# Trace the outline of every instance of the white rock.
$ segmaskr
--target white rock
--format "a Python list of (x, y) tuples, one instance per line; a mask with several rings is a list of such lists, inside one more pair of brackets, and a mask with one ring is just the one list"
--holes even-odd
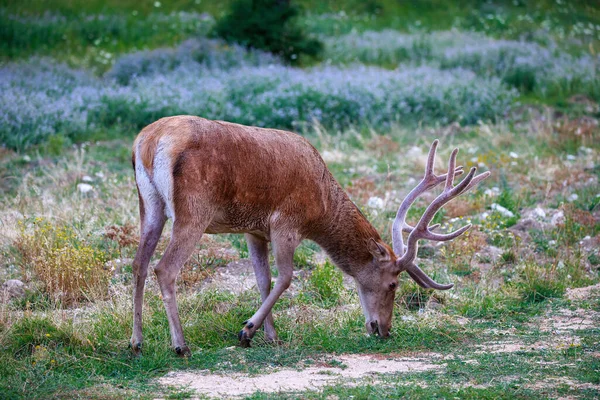
[(85, 183), (81, 183), (77, 185), (77, 188), (81, 193), (85, 194), (92, 191), (93, 190), (93, 186), (89, 184)]
[(101, 172), (96, 172), (95, 175), (98, 178), (103, 179), (105, 175)]
[(82, 177), (82, 181), (88, 183), (93, 182), (93, 178), (87, 175), (86, 175)]
[(574, 193), (572, 194), (570, 194), (567, 198), (568, 201), (571, 202), (576, 201), (578, 199), (578, 195)]
[(568, 154), (566, 157), (567, 160), (572, 161), (576, 160), (576, 156)]
[(510, 152), (509, 155), (512, 158), (519, 158), (519, 155), (518, 154), (514, 152)]
[(538, 218), (544, 218), (546, 217), (546, 213), (543, 209), (538, 206), (533, 211), (533, 215)]
[(21, 298), (25, 296), (25, 285), (22, 281), (15, 279), (11, 279), (3, 283), (0, 297), (3, 299), (9, 300), (12, 298)]
[(509, 218), (514, 216), (514, 213), (502, 206), (496, 203), (494, 203), (491, 205), (491, 209), (498, 212), (504, 216)]

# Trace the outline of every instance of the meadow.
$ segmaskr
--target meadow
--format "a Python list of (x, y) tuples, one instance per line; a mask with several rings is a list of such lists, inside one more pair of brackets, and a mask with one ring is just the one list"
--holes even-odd
[[(600, 392), (600, 91), (600, 8), (588, 1), (493, 2), (468, 0), (468, 7), (441, 0), (427, 0), (414, 5), (388, 1), (298, 2), (305, 7), (297, 22), (324, 46), (320, 59), (301, 58), (292, 66), (272, 54), (221, 41), (211, 33), (216, 21), (226, 13), (229, 3), (181, 0), (143, 2), (133, 1), (26, 0), (0, 6), (0, 283), (14, 278), (24, 282), (24, 292), (14, 296), (3, 290), (0, 311), (0, 398), (201, 398), (220, 395), (196, 386), (194, 382), (232, 377), (249, 385), (236, 395), (249, 398), (596, 398)], [(149, 273), (144, 309), (144, 355), (134, 358), (127, 346), (131, 331), (131, 264), (139, 239), (137, 196), (131, 163), (131, 143), (141, 128), (162, 116), (183, 114), (296, 131), (316, 146), (336, 178), (389, 244), (397, 206), (422, 176), (428, 145), (439, 137), (441, 160), (458, 146), (460, 164), (493, 174), (472, 192), (448, 204), (434, 219), (447, 231), (472, 222), (470, 233), (446, 244), (422, 243), (418, 264), (437, 281), (456, 283), (447, 293), (423, 289), (401, 274), (390, 340), (366, 336), (355, 285), (330, 263), (318, 245), (306, 241), (296, 250), (294, 282), (273, 309), (280, 345), (265, 344), (260, 332), (249, 349), (236, 348), (239, 327), (260, 305), (243, 236), (206, 234), (178, 278), (178, 303), (192, 358), (178, 358), (169, 347), (169, 328), (154, 274)], [(314, 374), (300, 379), (323, 383), (298, 387), (284, 386), (261, 390), (251, 381), (304, 372)], [(408, 221), (415, 222), (428, 204), (424, 198), (411, 209)], [(168, 224), (151, 265), (155, 265), (168, 243)], [(381, 364), (401, 360), (409, 366), (383, 372)], [(377, 371), (354, 374), (355, 359)]]

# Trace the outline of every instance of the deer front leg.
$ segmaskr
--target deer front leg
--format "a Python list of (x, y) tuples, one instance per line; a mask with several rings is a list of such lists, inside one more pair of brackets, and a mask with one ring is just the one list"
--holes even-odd
[(242, 347), (250, 347), (250, 341), (257, 330), (263, 323), (267, 317), (271, 312), (272, 308), (283, 292), (290, 286), (293, 275), (293, 254), (300, 241), (298, 235), (291, 233), (287, 233), (282, 235), (272, 234), (271, 237), (276, 264), (278, 271), (278, 275), (276, 283), (273, 289), (266, 298), (257, 312), (249, 319), (245, 322), (245, 326), (240, 332), (238, 336)]
[(190, 356), (191, 352), (185, 342), (182, 328), (178, 313), (176, 299), (176, 278), (181, 268), (192, 252), (196, 244), (200, 239), (204, 229), (183, 224), (176, 220), (174, 224), (171, 240), (162, 258), (154, 271), (157, 277), (166, 311), (168, 320), (173, 348), (178, 355), (183, 356)]
[[(270, 293), (271, 285), (271, 272), (269, 264), (268, 246), (268, 242), (252, 234), (247, 234), (245, 235), (257, 283), (261, 296), (261, 301), (264, 302)], [(264, 321), (265, 340), (269, 342), (277, 342), (277, 336), (272, 315), (270, 311)]]

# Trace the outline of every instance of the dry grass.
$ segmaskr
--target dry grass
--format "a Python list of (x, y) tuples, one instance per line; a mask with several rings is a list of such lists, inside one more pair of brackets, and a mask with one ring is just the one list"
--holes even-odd
[(30, 268), (38, 279), (43, 283), (45, 292), (58, 302), (69, 304), (84, 300), (90, 300), (103, 298), (107, 295), (110, 276), (110, 272), (105, 268), (106, 256), (104, 252), (91, 246), (88, 241), (77, 236), (72, 229), (64, 225), (56, 225), (42, 218), (36, 218), (32, 223), (32, 227), (27, 227), (25, 223), (21, 223), (22, 232), (15, 244), (22, 257), (23, 268)]

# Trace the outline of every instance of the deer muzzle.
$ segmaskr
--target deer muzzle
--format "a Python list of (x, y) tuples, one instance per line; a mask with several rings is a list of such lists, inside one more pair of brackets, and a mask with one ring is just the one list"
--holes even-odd
[(390, 333), (389, 334), (390, 327), (384, 324), (379, 323), (379, 321), (375, 320), (371, 320), (373, 321), (368, 321), (366, 324), (366, 328), (369, 334), (374, 335), (381, 336), (379, 337), (385, 338), (389, 337)]

